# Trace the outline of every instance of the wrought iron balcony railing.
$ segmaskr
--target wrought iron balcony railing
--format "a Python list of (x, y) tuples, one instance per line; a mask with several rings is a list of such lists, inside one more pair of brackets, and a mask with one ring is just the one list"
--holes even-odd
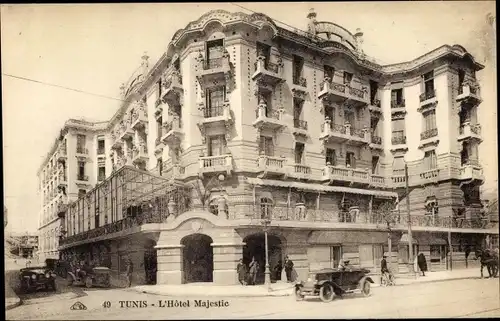
[(436, 97), (436, 94), (435, 89), (428, 89), (430, 90), (426, 90), (423, 94), (422, 92), (419, 97), (421, 103), (429, 99)]
[(434, 137), (438, 135), (438, 129), (436, 128), (432, 128), (434, 129), (427, 130), (421, 133), (420, 136), (421, 140), (429, 139), (430, 138)]

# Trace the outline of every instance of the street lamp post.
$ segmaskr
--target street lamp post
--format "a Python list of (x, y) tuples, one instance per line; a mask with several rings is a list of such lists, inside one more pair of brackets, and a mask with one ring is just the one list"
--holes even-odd
[(264, 226), (265, 248), (265, 284), (270, 291), (271, 286), (270, 271), (269, 261), (268, 240), (268, 225), (269, 225), (271, 221), (268, 217), (268, 213), (266, 213), (266, 217), (262, 220), (262, 222)]
[(409, 260), (409, 270), (410, 274), (414, 277), (416, 276), (415, 273), (413, 257), (412, 231), (411, 226), (411, 214), (410, 207), (409, 182), (408, 167), (406, 161), (405, 163), (405, 178), (406, 200), (407, 213), (408, 225), (408, 232)]

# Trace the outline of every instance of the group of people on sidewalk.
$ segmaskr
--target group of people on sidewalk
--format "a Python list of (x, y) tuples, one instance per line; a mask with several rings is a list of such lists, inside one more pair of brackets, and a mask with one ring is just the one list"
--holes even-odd
[[(238, 281), (243, 285), (256, 285), (257, 278), (257, 274), (262, 271), (262, 267), (258, 261), (253, 256), (252, 259), (248, 266), (243, 262), (243, 259), (240, 259), (237, 267)], [(271, 281), (276, 281), (281, 280), (281, 275), (283, 270), (285, 271), (287, 282), (293, 282), (297, 278), (293, 262), (286, 255), (284, 264), (282, 264), (281, 260), (276, 264), (272, 270), (270, 275)]]
[[(424, 254), (421, 252), (415, 257), (417, 258), (413, 261), (416, 265), (414, 268), (416, 273), (419, 269), (422, 274), (422, 276), (425, 276), (425, 272), (427, 272), (428, 271), (426, 258)], [(384, 277), (387, 280), (391, 280), (395, 277), (394, 276), (388, 267), (386, 258), (388, 257), (384, 254), (380, 264), (381, 270), (381, 284)]]

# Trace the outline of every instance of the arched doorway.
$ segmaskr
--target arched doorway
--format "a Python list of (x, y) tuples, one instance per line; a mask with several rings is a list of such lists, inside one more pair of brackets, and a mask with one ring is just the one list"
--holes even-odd
[[(265, 280), (265, 237), (264, 233), (257, 233), (259, 234), (248, 235), (244, 240), (245, 245), (243, 249), (243, 264), (249, 265), (253, 256), (259, 264), (259, 268), (256, 279), (256, 284), (263, 284)], [(283, 254), (282, 247), (282, 242), (279, 236), (268, 234), (269, 267), (271, 273), (270, 275), (272, 283), (281, 279), (281, 269), (277, 268), (280, 264), (282, 269)]]
[(181, 240), (181, 244), (184, 246), (182, 251), (183, 263), (183, 273), (184, 271), (183, 283), (200, 282), (213, 282), (213, 249), (211, 245), (214, 241), (209, 236), (202, 234), (192, 234), (185, 237)]

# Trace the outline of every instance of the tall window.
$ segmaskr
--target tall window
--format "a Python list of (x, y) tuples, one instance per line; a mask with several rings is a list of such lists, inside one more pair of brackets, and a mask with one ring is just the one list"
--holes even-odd
[(379, 136), (378, 133), (378, 128), (379, 118), (375, 117), (371, 117), (370, 120), (370, 127), (372, 134), (372, 135)]
[(325, 115), (325, 119), (328, 118), (331, 120), (331, 121), (332, 127), (335, 122), (335, 111), (334, 107), (330, 106), (326, 106), (324, 107)]
[(332, 166), (336, 166), (336, 153), (334, 149), (327, 148), (326, 153), (326, 160), (325, 158), (326, 163), (331, 165)]
[(100, 155), (105, 154), (105, 140), (103, 139), (99, 139), (98, 142), (98, 154)]
[(77, 153), (85, 153), (86, 137), (85, 135), (78, 134), (77, 137)]
[(372, 174), (378, 174), (379, 168), (379, 157), (377, 156), (372, 156)]
[(79, 161), (78, 164), (78, 179), (80, 180), (84, 180), (85, 178), (85, 162)]
[(223, 155), (225, 154), (226, 144), (225, 136), (223, 135), (216, 135), (218, 136), (213, 136), (209, 138), (209, 144), (208, 148), (209, 156), (218, 156)]
[(267, 117), (272, 117), (272, 92), (259, 90), (258, 94), (259, 100), (259, 105), (261, 102), (261, 100), (263, 100), (266, 106), (265, 115)]
[(405, 174), (405, 164), (404, 157), (400, 156), (402, 157), (395, 157), (393, 161), (393, 167), (392, 165), (393, 171), (393, 175), (396, 176), (404, 176)]
[(298, 143), (298, 141), (295, 145), (295, 163), (297, 164), (301, 164), (303, 163), (304, 153), (304, 144), (302, 143)]
[(396, 107), (401, 107), (404, 105), (403, 100), (404, 102), (403, 93), (403, 89), (401, 88), (399, 89), (392, 89), (391, 92), (391, 106)]
[(304, 62), (303, 58), (295, 55), (293, 55), (293, 84), (294, 84), (298, 85), (302, 76), (303, 70), (303, 66)]
[(342, 257), (342, 246), (340, 245), (335, 245), (330, 247), (330, 256), (331, 268), (337, 268)]
[(260, 152), (267, 156), (274, 156), (274, 148), (273, 141), (272, 137), (262, 136), (260, 138), (260, 144), (259, 148)]
[(294, 126), (295, 128), (299, 128), (301, 127), (302, 109), (303, 109), (302, 102), (294, 98), (293, 100), (294, 112)]
[(160, 175), (162, 175), (163, 169), (163, 164), (162, 159), (161, 157), (157, 159), (157, 166), (159, 174)]
[(78, 192), (78, 197), (80, 198), (85, 196), (86, 192), (86, 190), (84, 189), (79, 189)]
[(157, 82), (156, 86), (157, 88), (156, 93), (157, 93), (156, 97), (158, 101), (161, 97), (162, 93), (162, 81), (161, 79)]
[(405, 122), (404, 124), (405, 119), (401, 119), (394, 119), (391, 121), (392, 129), (392, 138), (393, 144), (402, 144), (406, 143), (405, 134)]
[(268, 45), (258, 42), (257, 43), (257, 51), (258, 55), (262, 55), (265, 57), (264, 64), (265, 67), (267, 70), (270, 57), (270, 53), (271, 47)]
[(272, 213), (273, 202), (270, 198), (264, 197), (262, 197), (260, 200), (261, 215), (261, 219), (269, 218), (270, 220)]
[(104, 181), (106, 176), (105, 168), (104, 166), (100, 166), (98, 169), (98, 180), (100, 181)]
[(161, 116), (157, 118), (156, 123), (157, 134), (157, 138), (160, 138), (161, 140), (162, 134), (162, 129), (163, 127), (162, 118)]
[(346, 167), (356, 168), (355, 160), (355, 154), (352, 152), (347, 152), (346, 155)]
[(344, 84), (347, 85), (351, 85), (352, 80), (353, 76), (353, 74), (346, 71), (344, 71), (343, 80)]
[(437, 157), (434, 150), (429, 151), (425, 152), (424, 159), (424, 166), (425, 170), (429, 170), (436, 169), (437, 167)]
[(333, 80), (335, 72), (335, 71), (334, 67), (326, 65), (324, 65), (324, 73), (325, 77), (327, 77), (331, 80)]
[(224, 86), (220, 86), (216, 87), (207, 89), (207, 96), (206, 94), (207, 99), (205, 113), (205, 118), (221, 116), (223, 115), (223, 106), (225, 99), (226, 91)]
[(218, 40), (208, 41), (206, 44), (206, 58), (207, 68), (209, 69), (218, 68), (222, 66), (222, 59), (224, 52), (224, 43), (222, 39)]
[(424, 88), (424, 92), (426, 97), (430, 98), (434, 97), (435, 93), (434, 92), (434, 72), (432, 71), (423, 75)]
[(347, 122), (352, 126), (350, 127), (355, 127), (355, 117), (354, 112), (350, 111), (344, 111), (345, 119), (346, 124)]
[(431, 110), (423, 114), (424, 120), (423, 127), (423, 132), (425, 132), (431, 130), (436, 129), (436, 117), (435, 110)]
[(374, 106), (376, 102), (376, 100), (379, 98), (377, 97), (378, 91), (378, 83), (374, 81), (370, 80), (369, 84), (370, 88), (370, 101)]

